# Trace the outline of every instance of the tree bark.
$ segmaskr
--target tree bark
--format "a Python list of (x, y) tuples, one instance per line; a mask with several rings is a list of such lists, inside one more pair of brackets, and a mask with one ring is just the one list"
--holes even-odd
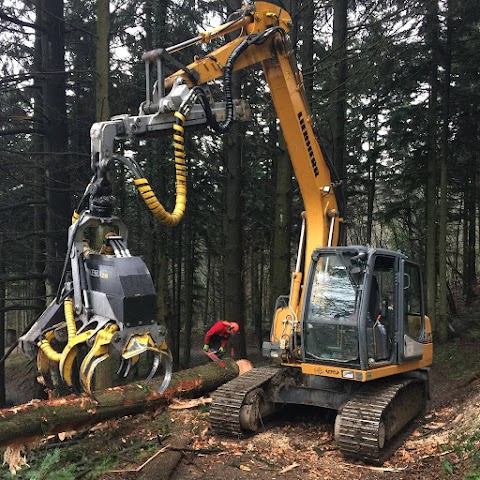
[[(271, 256), (270, 261), (270, 288), (268, 316), (273, 318), (276, 299), (282, 295), (288, 295), (290, 290), (291, 254), (290, 244), (291, 238), (292, 212), (293, 168), (282, 130), (277, 131), (277, 122), (273, 119), (270, 125), (270, 141), (272, 145), (276, 145), (278, 140), (279, 147), (276, 151), (273, 163), (273, 178), (275, 183), (274, 200)], [(290, 32), (290, 45), (294, 50), (297, 44), (299, 19), (297, 2), (290, 0), (286, 3), (286, 8), (292, 17), (294, 27)]]
[(333, 24), (332, 52), (333, 78), (331, 89), (331, 123), (333, 154), (333, 162), (340, 178), (345, 181), (346, 175), (345, 150), (345, 131), (346, 109), (346, 91), (347, 69), (347, 22), (348, 0), (333, 0), (334, 17)]
[(135, 414), (150, 408), (166, 404), (174, 398), (192, 398), (213, 391), (220, 386), (239, 375), (239, 367), (233, 359), (227, 359), (217, 362), (213, 362), (190, 369), (174, 373), (170, 385), (163, 394), (156, 393), (157, 384), (154, 379), (149, 385), (135, 384), (112, 388), (96, 393), (96, 401), (84, 394), (77, 396), (70, 396), (47, 401), (34, 401), (27, 404), (7, 409), (0, 410), (0, 448), (36, 436), (43, 436), (97, 423), (113, 417)]
[[(32, 258), (32, 266), (31, 270), (35, 277), (31, 281), (32, 289), (35, 305), (34, 317), (39, 317), (45, 308), (46, 287), (45, 282), (45, 234), (41, 235), (34, 235), (33, 239)], [(43, 162), (35, 162), (32, 171), (34, 178), (35, 187), (33, 191), (33, 200), (35, 204), (33, 211), (33, 232), (45, 232), (45, 205), (46, 201), (45, 196), (45, 187), (44, 166)], [(33, 96), (34, 102), (34, 114), (33, 112), (34, 123), (38, 125), (43, 125), (43, 120), (41, 86), (41, 82), (38, 75), (34, 75), (34, 82)], [(39, 29), (35, 34), (33, 67), (35, 71), (41, 71), (42, 65), (42, 47), (41, 45), (42, 37)], [(41, 152), (43, 149), (43, 138), (39, 135), (32, 135), (32, 150)], [(41, 26), (41, 18), (37, 14), (35, 24)]]
[[(193, 317), (193, 298), (194, 280), (195, 246), (195, 234), (193, 228), (193, 217), (191, 207), (189, 213), (187, 210), (185, 225), (185, 244), (184, 251), (185, 259), (184, 300), (185, 304), (184, 313), (184, 352), (182, 361), (184, 366), (188, 367), (190, 363), (191, 340)], [(188, 189), (192, 192), (192, 184), (191, 163), (187, 171)], [(187, 139), (187, 149), (193, 149), (193, 145)]]
[[(6, 316), (2, 308), (5, 306), (5, 293), (6, 295), (5, 283), (0, 283), (0, 358), (4, 357), (5, 351), (5, 324)], [(6, 381), (5, 374), (5, 361), (0, 364), (0, 407), (3, 407), (6, 403), (6, 394), (5, 385)], [(2, 257), (0, 257), (0, 273), (3, 273), (4, 269), (4, 261)], [(0, 248), (2, 248), (2, 243), (0, 237)]]
[(302, 47), (299, 52), (301, 60), (303, 75), (303, 79), (307, 102), (311, 109), (313, 101), (314, 81), (314, 38), (315, 8), (315, 4), (314, 0), (302, 0), (300, 21), (302, 25), (302, 32), (301, 36), (302, 40)]
[(369, 177), (367, 195), (367, 221), (366, 244), (371, 246), (373, 227), (373, 216), (376, 188), (376, 180), (378, 148), (378, 128), (379, 118), (378, 95), (375, 96), (375, 106), (374, 108), (372, 125), (369, 142), (369, 150), (367, 155), (369, 166)]
[(67, 234), (71, 221), (70, 180), (69, 182), (70, 166), (69, 156), (64, 154), (68, 151), (68, 139), (66, 105), (65, 70), (64, 54), (65, 50), (64, 33), (64, 5), (63, 0), (40, 0), (36, 13), (42, 17), (42, 25), (45, 30), (41, 40), (43, 71), (52, 75), (45, 75), (42, 81), (43, 107), (43, 115), (45, 119), (44, 151), (52, 153), (45, 154), (47, 214), (46, 220), (47, 226), (46, 244), (47, 278), (47, 294), (51, 295), (57, 286), (60, 276), (67, 245)]
[[(229, 132), (224, 138), (224, 152), (227, 178), (225, 187), (226, 195), (223, 231), (225, 240), (225, 261), (224, 265), (225, 307), (226, 320), (238, 323), (240, 327), (238, 342), (238, 355), (242, 358), (246, 358), (245, 311), (243, 276), (243, 225), (242, 221), (243, 205), (242, 193), (243, 185), (242, 147), (244, 135), (243, 126), (236, 121)], [(241, 88), (241, 72), (232, 74), (232, 98), (240, 98)], [(241, 7), (241, 0), (228, 0), (229, 12), (235, 11)]]
[(96, 7), (97, 20), (96, 25), (97, 40), (96, 41), (96, 117), (96, 121), (104, 121), (110, 119), (109, 94), (109, 45), (110, 21), (109, 0), (97, 0)]
[(444, 51), (444, 77), (442, 103), (442, 133), (441, 144), (440, 187), (439, 244), (439, 292), (437, 323), (436, 327), (438, 342), (443, 343), (447, 342), (448, 332), (447, 303), (447, 233), (448, 212), (447, 181), (448, 170), (447, 172), (449, 152), (449, 143), (450, 101), (451, 61), (452, 26), (451, 23), (450, 4), (448, 1), (447, 6), (447, 22), (446, 43)]
[(285, 141), (283, 135), (279, 134), (279, 146), (277, 156), (274, 167), (275, 187), (275, 195), (274, 218), (272, 237), (270, 273), (270, 287), (269, 308), (270, 316), (274, 314), (274, 308), (276, 300), (280, 295), (288, 295), (290, 288), (291, 256), (290, 251), (292, 192), (292, 185), (293, 169)]
[(426, 199), (426, 272), (427, 312), (432, 322), (435, 331), (437, 281), (436, 276), (436, 209), (437, 187), (436, 163), (438, 134), (437, 123), (437, 110), (438, 80), (437, 76), (438, 66), (438, 37), (439, 33), (438, 8), (437, 0), (428, 2), (426, 17), (427, 35), (426, 41), (430, 51), (430, 88), (428, 118), (428, 142), (427, 147), (428, 151), (427, 164)]
[[(96, 32), (97, 36), (96, 41), (96, 65), (95, 88), (96, 118), (97, 122), (105, 121), (110, 118), (109, 95), (109, 45), (110, 21), (109, 0), (96, 0)], [(112, 386), (113, 377), (112, 366), (110, 361), (99, 363), (94, 380), (97, 389), (104, 389)], [(106, 226), (97, 228), (95, 234), (97, 242), (101, 245), (105, 236), (111, 227)]]

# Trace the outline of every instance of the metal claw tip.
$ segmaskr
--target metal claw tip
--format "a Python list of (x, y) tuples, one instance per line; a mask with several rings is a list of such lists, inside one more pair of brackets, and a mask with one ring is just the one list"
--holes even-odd
[(116, 375), (120, 376), (124, 368), (125, 364), (125, 361), (122, 357), (120, 365), (116, 373)]
[(99, 363), (107, 359), (109, 357), (108, 353), (95, 358), (86, 365), (84, 366), (82, 363), (81, 372), (81, 383), (84, 390), (87, 394), (93, 397), (92, 392), (92, 386), (93, 382), (92, 382), (95, 370)]
[(126, 363), (126, 366), (125, 371), (123, 375), (124, 378), (126, 378), (130, 372), (132, 364), (132, 359), (128, 359)]
[(157, 390), (158, 393), (163, 393), (167, 388), (170, 382), (172, 375), (173, 361), (171, 353), (168, 349), (166, 350), (161, 350), (162, 360), (163, 365), (164, 363), (164, 377), (161, 385)]
[(147, 383), (152, 379), (156, 372), (160, 363), (160, 354), (156, 352), (155, 351), (151, 370), (149, 374), (145, 380), (145, 383)]

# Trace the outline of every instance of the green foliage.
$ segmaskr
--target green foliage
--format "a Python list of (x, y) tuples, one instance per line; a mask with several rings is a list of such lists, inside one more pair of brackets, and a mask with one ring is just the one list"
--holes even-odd
[(453, 449), (458, 459), (457, 461), (453, 462), (446, 460), (441, 463), (442, 468), (450, 475), (461, 473), (463, 478), (466, 480), (480, 480), (480, 430), (476, 430), (473, 434), (464, 435), (454, 438), (450, 441), (449, 447)]
[(24, 468), (17, 474), (16, 478), (28, 480), (75, 480), (76, 466), (75, 464), (68, 464), (68, 460), (63, 456), (60, 449), (56, 449), (51, 452), (49, 452), (40, 460), (35, 454), (29, 462), (30, 468)]
[(434, 363), (440, 366), (446, 377), (461, 380), (468, 380), (480, 372), (480, 358), (476, 352), (475, 346), (472, 344), (471, 353), (468, 345), (463, 345), (461, 349), (455, 344), (447, 344), (443, 345), (437, 345), (434, 350)]
[(441, 465), (442, 467), (448, 474), (453, 475), (454, 471), (453, 465), (452, 465), (450, 461), (443, 461)]

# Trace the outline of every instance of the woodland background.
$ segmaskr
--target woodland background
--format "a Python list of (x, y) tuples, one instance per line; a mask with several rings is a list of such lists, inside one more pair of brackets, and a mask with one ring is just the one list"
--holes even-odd
[[(348, 243), (398, 249), (423, 266), (428, 315), (432, 318), (437, 342), (445, 342), (460, 329), (480, 337), (480, 323), (468, 314), (458, 326), (448, 320), (451, 314), (460, 314), (476, 300), (480, 222), (478, 176), (480, 142), (480, 4), (475, 0), (271, 0), (291, 13), (294, 27), (290, 35), (322, 147), (334, 163), (345, 188)], [(241, 0), (110, 0), (1, 0), (0, 13), (0, 356), (7, 343), (42, 312), (59, 280), (72, 211), (91, 176), (89, 130), (93, 122), (124, 113), (134, 114), (145, 97), (142, 52), (155, 47), (166, 47), (197, 35), (198, 29), (216, 25), (241, 5)], [(255, 118), (247, 124), (238, 124), (224, 137), (205, 132), (187, 133), (188, 181), (187, 215), (179, 227), (168, 229), (157, 224), (135, 192), (128, 174), (120, 168), (115, 173), (115, 188), (120, 215), (130, 229), (129, 249), (146, 260), (157, 287), (158, 320), (168, 326), (171, 349), (177, 366), (189, 365), (191, 348), (200, 346), (205, 325), (220, 317), (241, 323), (240, 353), (246, 353), (247, 343), (266, 338), (276, 297), (289, 291), (291, 265), (295, 259), (302, 205), (278, 123), (261, 72), (252, 68), (238, 76), (237, 92), (251, 103)], [(129, 143), (128, 148), (141, 161), (158, 197), (170, 207), (174, 190), (174, 171), (169, 138)], [(178, 55), (187, 64), (195, 54), (206, 53), (200, 45)], [(4, 364), (0, 364), (0, 405), (4, 403)]]

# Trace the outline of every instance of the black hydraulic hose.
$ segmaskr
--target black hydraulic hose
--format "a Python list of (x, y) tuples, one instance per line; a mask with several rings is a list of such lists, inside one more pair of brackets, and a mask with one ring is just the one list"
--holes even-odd
[(203, 89), (198, 86), (193, 87), (193, 90), (197, 96), (205, 112), (209, 126), (217, 132), (224, 133), (229, 130), (233, 122), (234, 110), (232, 92), (232, 79), (233, 69), (235, 62), (242, 53), (251, 45), (263, 43), (269, 36), (278, 32), (284, 35), (285, 31), (280, 27), (273, 27), (258, 35), (249, 35), (233, 50), (228, 59), (224, 68), (224, 95), (226, 107), (226, 120), (220, 124), (216, 119), (211, 109), (209, 101)]
[(249, 37), (246, 37), (235, 49), (229, 57), (224, 68), (224, 94), (226, 106), (226, 120), (222, 123), (218, 123), (213, 115), (211, 118), (211, 127), (216, 131), (223, 134), (229, 130), (233, 122), (233, 117), (234, 113), (232, 93), (231, 89), (232, 87), (232, 80), (233, 66), (237, 58), (247, 49), (250, 44)]
[(114, 159), (118, 161), (124, 165), (134, 174), (136, 178), (144, 178), (145, 176), (143, 170), (139, 164), (133, 159), (125, 157), (121, 155), (116, 155), (115, 154)]
[(86, 189), (77, 206), (76, 210), (77, 214), (81, 214), (86, 207), (88, 206), (88, 202), (90, 198), (91, 194), (91, 187), (96, 179), (96, 175), (94, 175), (90, 181)]
[(55, 298), (56, 304), (60, 303), (61, 295), (62, 290), (69, 263), (71, 251), (73, 246), (76, 233), (78, 229), (79, 222), (77, 220), (74, 225), (75, 226), (68, 244), (60, 281), (58, 286), (57, 291)]

